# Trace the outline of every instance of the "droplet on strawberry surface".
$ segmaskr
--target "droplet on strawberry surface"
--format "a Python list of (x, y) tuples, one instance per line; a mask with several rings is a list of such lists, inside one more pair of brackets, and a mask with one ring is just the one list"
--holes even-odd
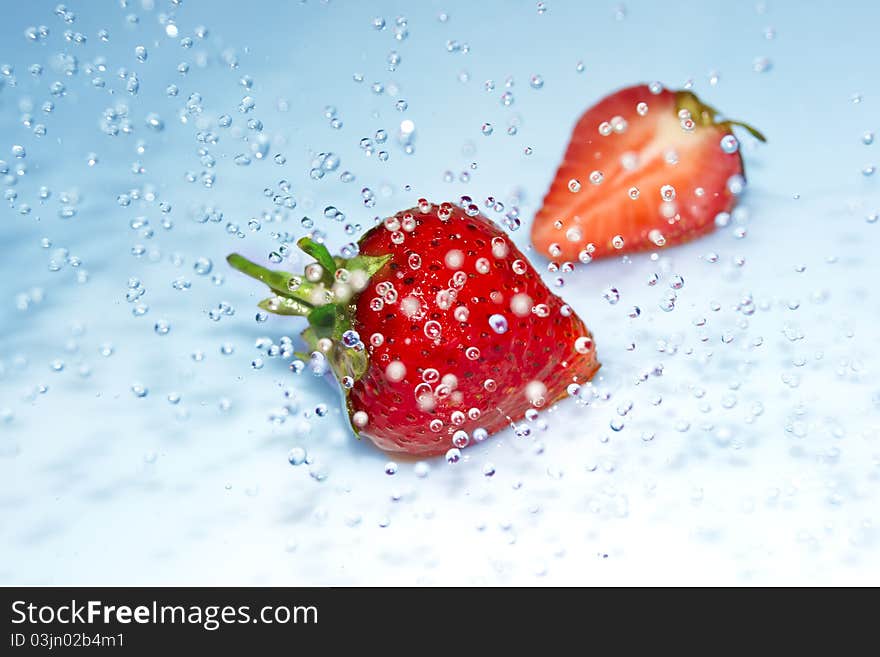
[(720, 142), (720, 146), (723, 151), (728, 154), (732, 154), (736, 153), (739, 149), (739, 143), (735, 136), (731, 135), (725, 135)]
[(666, 240), (661, 231), (656, 229), (653, 229), (649, 232), (648, 237), (652, 243), (659, 247), (665, 246)]
[(397, 382), (402, 381), (406, 374), (406, 368), (404, 364), (399, 361), (392, 361), (385, 369), (385, 375), (388, 380), (392, 382)]
[(458, 249), (450, 249), (445, 256), (444, 261), (447, 268), (455, 270), (460, 269), (464, 261), (464, 253)]
[[(533, 406), (540, 407), (546, 403), (547, 387), (543, 381), (535, 380), (527, 383), (525, 390), (525, 395), (528, 400)], [(526, 414), (530, 413), (527, 409)]]
[(576, 339), (574, 345), (575, 351), (582, 354), (586, 354), (591, 351), (593, 346), (592, 339), (587, 337), (581, 336)]
[(498, 334), (502, 334), (507, 332), (508, 328), (508, 324), (506, 319), (503, 315), (499, 314), (494, 314), (489, 317), (489, 324), (493, 331)]
[(368, 425), (369, 419), (368, 414), (364, 411), (356, 411), (352, 416), (352, 422), (353, 426), (357, 429), (362, 429)]

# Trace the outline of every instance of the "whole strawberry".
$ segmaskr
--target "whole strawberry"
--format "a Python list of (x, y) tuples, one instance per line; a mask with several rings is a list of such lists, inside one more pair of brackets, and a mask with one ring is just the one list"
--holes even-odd
[(528, 409), (548, 407), (591, 378), (599, 367), (591, 334), (577, 315), (547, 288), (533, 268), (501, 230), (469, 203), (464, 210), (448, 202), (436, 206), (422, 199), (417, 207), (397, 213), (366, 233), (359, 243), (361, 253), (350, 259), (333, 258), (325, 248), (305, 237), (298, 245), (317, 260), (306, 268), (305, 277), (266, 270), (235, 254), (228, 257), (232, 266), (267, 283), (276, 294), (259, 305), (274, 313), (307, 316), (310, 326), (302, 334), (312, 352), (322, 353), (342, 385), (353, 429), (385, 450), (430, 456), (478, 442), (521, 419)]
[(727, 119), (688, 90), (670, 91), (656, 84), (631, 86), (609, 95), (588, 110), (579, 118), (562, 162), (532, 226), (532, 240), (539, 253), (557, 259), (590, 259), (675, 245), (712, 231), (716, 225), (716, 216), (731, 212), (744, 181), (744, 168), (737, 141), (732, 132), (734, 126), (742, 127), (762, 142), (763, 135), (747, 124)]

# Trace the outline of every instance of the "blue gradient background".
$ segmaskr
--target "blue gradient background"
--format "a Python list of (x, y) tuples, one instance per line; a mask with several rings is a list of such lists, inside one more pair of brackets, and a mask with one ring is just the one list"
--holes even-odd
[[(864, 218), (880, 208), (876, 176), (862, 175), (880, 146), (862, 144), (862, 133), (880, 128), (875, 45), (880, 6), (866, 2), (625, 2), (549, 2), (543, 15), (533, 2), (182, 2), (67, 2), (77, 19), (69, 25), (53, 13), (56, 2), (5, 2), (0, 30), (0, 85), (0, 158), (7, 163), (0, 229), (0, 584), (607, 584), (878, 583), (880, 452), (878, 226)], [(555, 171), (577, 114), (614, 88), (652, 79), (677, 88), (690, 81), (707, 102), (759, 127), (770, 139), (764, 146), (741, 134), (750, 185), (732, 225), (696, 243), (661, 253), (577, 267), (559, 291), (593, 329), (604, 366), (596, 384), (610, 399), (585, 407), (568, 400), (549, 412), (527, 442), (505, 433), (471, 449), (456, 467), (434, 459), (424, 479), (404, 460), (395, 476), (383, 473), (388, 456), (351, 438), (330, 383), (291, 371), (253, 346), (259, 337), (295, 336), (302, 327), (293, 320), (254, 321), (257, 286), (229, 272), (222, 258), (233, 249), (262, 260), (278, 245), (270, 233), (305, 234), (299, 219), (308, 214), (336, 248), (353, 239), (322, 213), (331, 204), (362, 226), (424, 198), (517, 201), (525, 227), (512, 236), (526, 250), (529, 222)], [(267, 158), (242, 168), (232, 162), (256, 137), (245, 122), (257, 117), (270, 144)], [(108, 136), (99, 129), (103, 110), (126, 103), (133, 133)], [(311, 160), (319, 152), (337, 152), (342, 166), (321, 180), (310, 179)], [(216, 157), (214, 188), (186, 181), (185, 173), (201, 173), (200, 146)], [(686, 280), (674, 313), (660, 312), (659, 301), (673, 271)], [(130, 276), (142, 280), (149, 313), (135, 318), (125, 297)], [(359, 141), (387, 129), (389, 161), (364, 155)], [(416, 122), (415, 154), (405, 155), (393, 138), (403, 118)], [(263, 192), (289, 180), (298, 207), (279, 210)], [(52, 66), (58, 52), (77, 56), (79, 73), (69, 77)], [(223, 285), (192, 271), (197, 257), (210, 257)], [(57, 79), (68, 88), (49, 115), (40, 109)], [(307, 448), (313, 463), (293, 468), (285, 456), (294, 445)], [(86, 66), (106, 59), (105, 88), (94, 87)], [(608, 426), (627, 399), (635, 404), (620, 433)], [(132, 97), (116, 72), (123, 67), (139, 77), (140, 91)], [(78, 197), (74, 218), (60, 217), (62, 192)], [(51, 30), (47, 40), (31, 44), (23, 30), (43, 24)], [(221, 223), (193, 222), (206, 205), (223, 212)], [(200, 116), (180, 114), (195, 91), (203, 96)], [(214, 323), (206, 313), (223, 301), (236, 311)], [(280, 214), (253, 233), (247, 221), (276, 209)], [(201, 24), (210, 30), (188, 50), (179, 44)], [(23, 113), (48, 127), (42, 138), (21, 123)], [(398, 42), (393, 32), (397, 16), (407, 17), (408, 38)], [(514, 78), (512, 107), (498, 102), (508, 76)], [(344, 126), (334, 131), (323, 114), (334, 105)], [(145, 216), (155, 234), (148, 237), (128, 225)], [(758, 310), (748, 318), (736, 309), (751, 294)], [(622, 302), (609, 306), (601, 292), (613, 283)], [(638, 374), (659, 365), (665, 373), (638, 385)], [(162, 228), (161, 202), (171, 204), (172, 229)], [(144, 125), (153, 111), (165, 121), (161, 133)], [(123, 208), (116, 198), (135, 189), (142, 198)], [(250, 93), (257, 107), (245, 116), (236, 107)], [(66, 42), (65, 29), (86, 35), (85, 45)], [(375, 191), (376, 208), (363, 207), (363, 187)], [(218, 134), (217, 144), (198, 143), (199, 130)], [(468, 45), (468, 53), (446, 51), (449, 39)], [(392, 49), (402, 57), (396, 72), (386, 70)], [(171, 288), (180, 275), (193, 283), (187, 292)], [(161, 318), (173, 327), (164, 337), (152, 329)], [(166, 37), (163, 20), (179, 26), (178, 38)], [(655, 270), (664, 276), (656, 289), (644, 284)], [(131, 394), (136, 381), (150, 389), (145, 399)], [(753, 70), (760, 56), (773, 63), (767, 72)], [(546, 82), (540, 91), (528, 86), (535, 72)], [(136, 45), (149, 49), (146, 63), (136, 61)], [(45, 66), (39, 79), (27, 72), (33, 62)], [(216, 125), (224, 112), (234, 119), (230, 129)], [(289, 403), (283, 424), (268, 420)], [(351, 184), (338, 181), (343, 169), (357, 175)], [(641, 318), (626, 317), (633, 303), (643, 308)], [(505, 133), (511, 119), (521, 124), (515, 137)], [(28, 152), (20, 161), (10, 151), (18, 143)], [(251, 92), (238, 83), (243, 74), (254, 79)], [(294, 255), (284, 267), (299, 270), (303, 261)], [(386, 30), (372, 28), (373, 17), (385, 17)], [(323, 402), (332, 410), (325, 418), (313, 412)], [(59, 248), (83, 262), (73, 268)], [(489, 461), (498, 474), (481, 475)]]

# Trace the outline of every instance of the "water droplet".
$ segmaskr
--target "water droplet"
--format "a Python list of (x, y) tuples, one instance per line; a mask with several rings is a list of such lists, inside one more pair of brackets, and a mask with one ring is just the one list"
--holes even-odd
[(424, 332), (425, 336), (432, 340), (436, 340), (440, 339), (442, 331), (441, 325), (438, 321), (434, 320), (427, 321), (424, 326)]
[(385, 375), (387, 380), (391, 382), (399, 382), (403, 380), (406, 375), (406, 367), (401, 361), (391, 361), (385, 369)]
[(593, 343), (591, 338), (583, 336), (576, 339), (574, 345), (575, 350), (577, 353), (584, 354), (589, 353), (593, 347)]
[(208, 275), (212, 271), (213, 265), (211, 260), (207, 257), (201, 256), (195, 262), (193, 266), (195, 273), (202, 276)]
[(723, 152), (730, 154), (736, 153), (739, 149), (739, 143), (735, 136), (731, 134), (723, 136), (720, 142), (720, 146)]
[(770, 59), (766, 57), (762, 56), (756, 58), (753, 62), (753, 70), (757, 73), (764, 73), (770, 71), (772, 68), (772, 63)]
[(508, 323), (505, 317), (500, 314), (492, 314), (489, 318), (489, 324), (493, 331), (498, 334), (503, 334), (507, 332), (508, 328)]
[(289, 452), (287, 457), (290, 464), (296, 466), (301, 465), (307, 461), (307, 452), (305, 448), (301, 447), (293, 447)]
[(618, 302), (620, 298), (620, 294), (616, 287), (609, 287), (603, 292), (603, 296), (606, 301), (610, 304), (614, 305)]
[(452, 442), (455, 447), (462, 449), (466, 447), (470, 443), (470, 438), (467, 432), (462, 430), (457, 430), (452, 437)]

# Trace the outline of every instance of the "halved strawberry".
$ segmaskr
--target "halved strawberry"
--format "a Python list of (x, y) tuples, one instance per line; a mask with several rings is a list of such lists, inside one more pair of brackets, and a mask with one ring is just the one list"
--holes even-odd
[(541, 254), (552, 258), (589, 260), (600, 257), (669, 246), (695, 238), (714, 229), (717, 214), (731, 211), (744, 181), (742, 160), (732, 126), (742, 126), (760, 141), (766, 141), (761, 133), (742, 123), (721, 118), (718, 111), (702, 102), (691, 91), (669, 91), (656, 84), (632, 86), (614, 93), (587, 110), (577, 122), (567, 152), (532, 226), (532, 241)]

